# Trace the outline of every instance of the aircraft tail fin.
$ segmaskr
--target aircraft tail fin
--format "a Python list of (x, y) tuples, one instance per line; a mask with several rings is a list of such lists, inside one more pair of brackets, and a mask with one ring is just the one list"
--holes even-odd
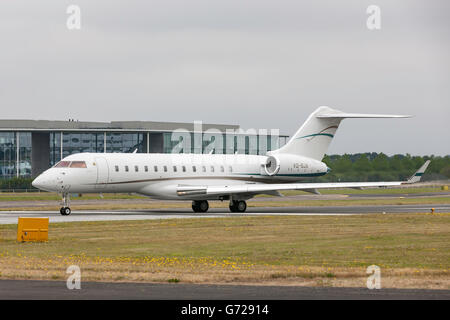
[(346, 118), (403, 118), (411, 116), (400, 115), (370, 114), (347, 113), (324, 106), (321, 106), (312, 113), (300, 128), (283, 147), (269, 153), (271, 154), (286, 153), (300, 155), (318, 160), (322, 160), (342, 120)]
[(422, 176), (426, 170), (431, 161), (429, 160), (427, 160), (410, 178), (405, 182), (408, 183), (415, 183), (420, 181), (422, 177)]

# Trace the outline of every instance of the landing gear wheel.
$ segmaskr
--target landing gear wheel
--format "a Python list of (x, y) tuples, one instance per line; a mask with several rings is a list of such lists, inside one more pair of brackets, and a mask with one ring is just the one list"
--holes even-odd
[(208, 201), (204, 200), (200, 201), (193, 201), (192, 204), (192, 208), (194, 212), (207, 212), (209, 208), (209, 206)]
[(71, 214), (70, 203), (70, 197), (68, 193), (63, 193), (62, 196), (62, 206), (60, 209), (61, 216), (62, 215), (69, 215)]
[(61, 215), (70, 215), (71, 213), (71, 209), (68, 207), (62, 207), (60, 210)]
[(231, 212), (245, 212), (247, 207), (246, 202), (242, 200), (238, 200), (240, 201), (234, 201), (230, 202), (229, 208)]

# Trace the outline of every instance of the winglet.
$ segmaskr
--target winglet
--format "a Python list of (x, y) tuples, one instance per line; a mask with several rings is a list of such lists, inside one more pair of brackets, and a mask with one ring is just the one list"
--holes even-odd
[(406, 182), (407, 183), (415, 183), (420, 181), (423, 174), (427, 168), (430, 163), (430, 160), (427, 160), (415, 173), (415, 174), (410, 177)]

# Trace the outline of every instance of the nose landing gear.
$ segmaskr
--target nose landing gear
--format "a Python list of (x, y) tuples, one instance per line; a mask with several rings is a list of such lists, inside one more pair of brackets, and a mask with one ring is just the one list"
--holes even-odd
[(63, 193), (62, 198), (62, 206), (60, 209), (61, 216), (62, 215), (69, 215), (71, 214), (70, 203), (70, 197), (68, 193)]

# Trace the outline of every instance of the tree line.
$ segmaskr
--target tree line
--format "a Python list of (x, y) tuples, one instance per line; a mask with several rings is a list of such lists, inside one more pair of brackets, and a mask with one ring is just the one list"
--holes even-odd
[(356, 154), (332, 155), (326, 155), (323, 160), (332, 171), (318, 180), (322, 181), (333, 182), (359, 181), (363, 182), (372, 181), (393, 181), (404, 180), (408, 178), (427, 160), (432, 160), (422, 179), (423, 181), (440, 180), (445, 180), (450, 179), (450, 156), (412, 156), (409, 154), (404, 155), (400, 154), (389, 156), (383, 153), (360, 153)]

